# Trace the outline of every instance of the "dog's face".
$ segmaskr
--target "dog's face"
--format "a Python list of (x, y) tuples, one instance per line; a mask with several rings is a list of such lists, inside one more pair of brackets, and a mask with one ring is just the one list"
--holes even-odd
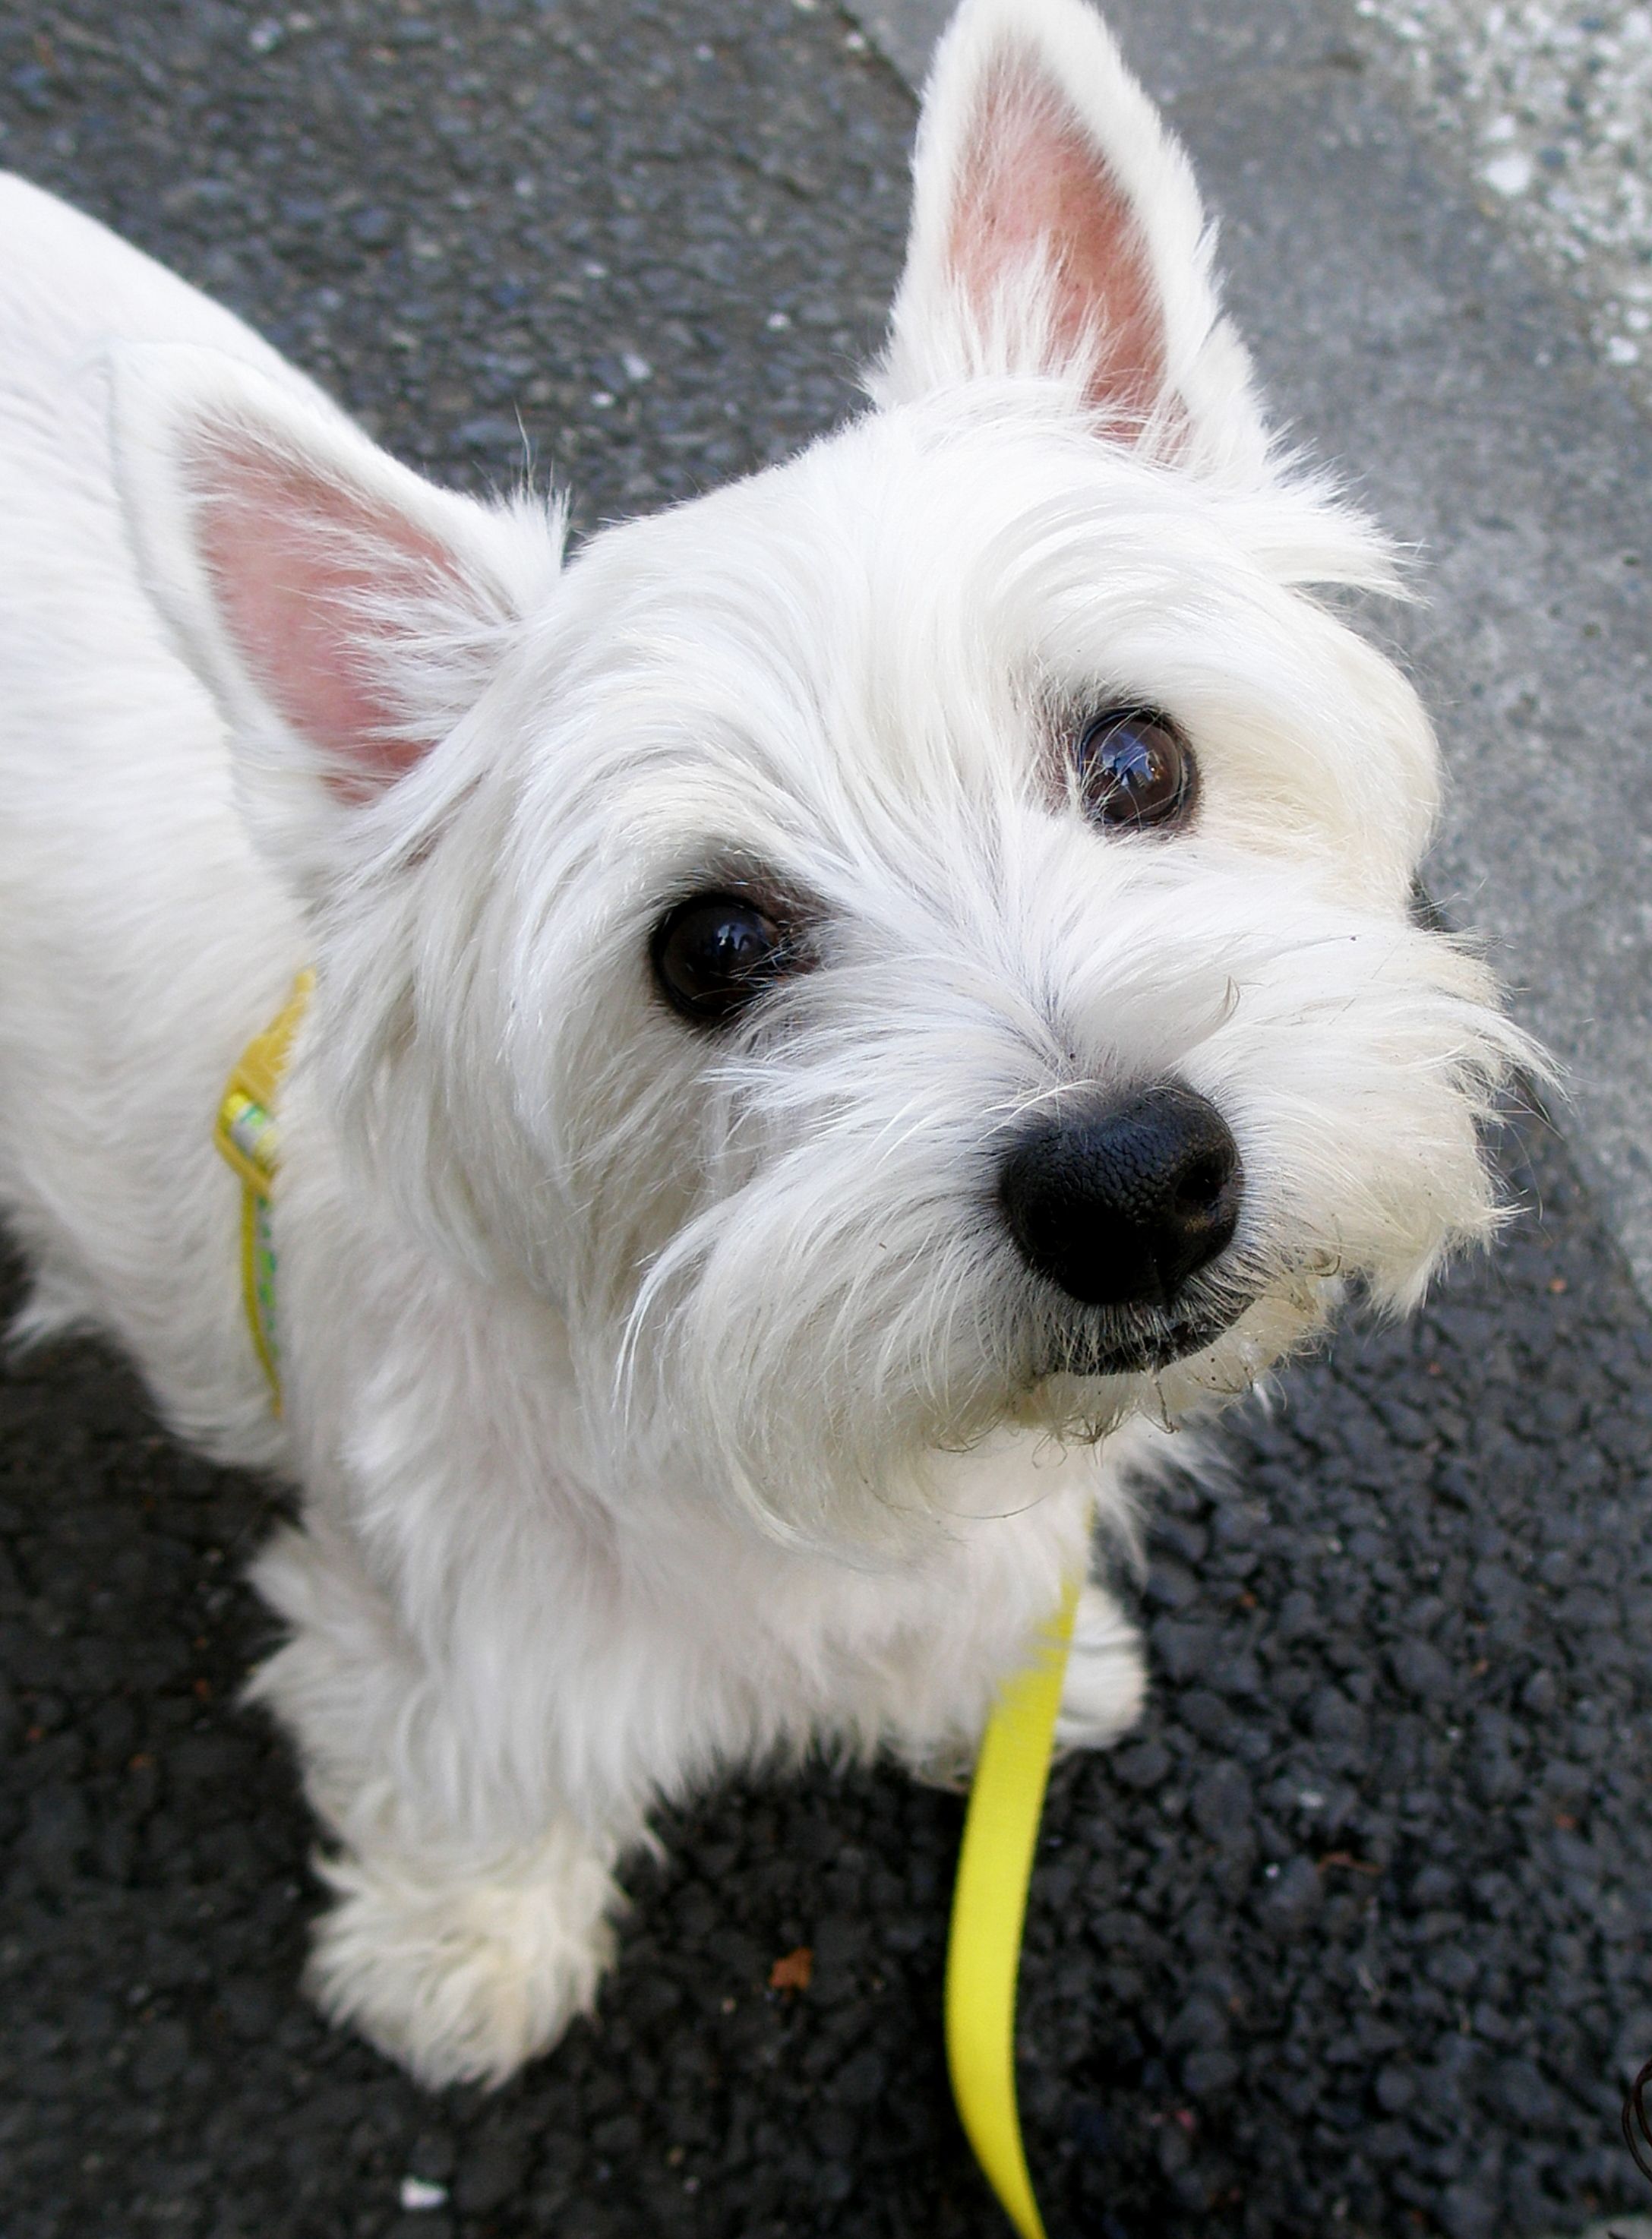
[(127, 492), (151, 580), (236, 734), (242, 797), (256, 834), (310, 908), (322, 989), (315, 1060), (375, 1186), (494, 1281), (526, 1281), (563, 1308), (585, 1396), (620, 1485), (665, 1453), (709, 1492), (733, 1491), (778, 1529), (866, 1545), (945, 1504), (932, 1460), (1009, 1427), (1088, 1437), (1142, 1405), (1170, 1417), (1245, 1385), (1320, 1324), (1350, 1281), (1398, 1303), (1492, 1216), (1475, 1123), (1516, 1045), (1473, 960), (1407, 914), (1436, 794), (1433, 741), (1405, 681), (1302, 587), (1389, 582), (1383, 549), (1361, 522), (1271, 462), (1241, 353), (1211, 297), (1202, 217), (1184, 166), (1082, 0), (969, 0), (942, 53), (920, 130), (912, 244), (872, 413), (791, 463), (667, 515), (605, 533), (559, 573), (551, 525), (430, 492), (312, 405), (175, 352), (136, 353), (123, 370)]

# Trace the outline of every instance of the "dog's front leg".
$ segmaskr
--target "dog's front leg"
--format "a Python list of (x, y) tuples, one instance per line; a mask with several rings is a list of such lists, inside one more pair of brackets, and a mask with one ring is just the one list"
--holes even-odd
[[(952, 1789), (966, 1785), (998, 1685), (1035, 1651), (1039, 1628), (1035, 1622), (1013, 1644), (996, 1644), (990, 1686), (984, 1688), (979, 1658), (965, 1664), (952, 1655), (930, 1654), (887, 1690), (881, 1705), (883, 1729), (892, 1753), (919, 1780)], [(1079, 1592), (1056, 1731), (1056, 1746), (1063, 1751), (1110, 1748), (1131, 1729), (1140, 1715), (1145, 1694), (1145, 1671), (1138, 1631), (1108, 1589), (1091, 1580)]]
[(391, 1841), (349, 1849), (318, 1862), (335, 1901), (317, 1925), (306, 1985), (330, 2019), (350, 2024), (432, 2089), (459, 2082), (503, 2083), (527, 2060), (552, 2047), (574, 2015), (591, 2010), (600, 1977), (613, 1959), (614, 1848), (562, 1819), (537, 1839), (483, 1849), (421, 1840), (408, 1848)]
[(1146, 1687), (1145, 1671), (1138, 1631), (1107, 1589), (1091, 1581), (1080, 1591), (1056, 1731), (1056, 1745), (1062, 1750), (1108, 1748), (1116, 1744), (1136, 1724), (1143, 1706)]
[(307, 1985), (330, 2018), (350, 2024), (431, 2088), (468, 2080), (495, 2085), (554, 2043), (574, 2015), (588, 2010), (614, 1950), (610, 1917), (620, 1902), (612, 1870), (624, 1837), (618, 1829), (591, 1826), (544, 1798), (536, 1809), (503, 1770), (497, 1751), (420, 1658), (348, 1539), (316, 1525), (282, 1534), (259, 1563), (256, 1583), (291, 1629), (288, 1641), (257, 1674), (250, 1692), (270, 1707), (298, 1743), (309, 1797), (335, 1845), (317, 1866), (334, 1898), (316, 1929)]

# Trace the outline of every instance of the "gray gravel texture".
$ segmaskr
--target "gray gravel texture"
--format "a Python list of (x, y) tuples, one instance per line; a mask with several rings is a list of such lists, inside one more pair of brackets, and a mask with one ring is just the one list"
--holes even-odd
[[(1055, 2239), (1445, 2232), (1452, 2239), (1568, 2229), (1643, 2202), (1615, 2128), (1622, 2079), (1652, 2046), (1649, 1655), (1652, 1630), (1652, 1328), (1561, 1146), (1534, 1120), (1503, 1146), (1524, 1213), (1504, 1251), (1456, 1279), (1416, 1325), (1350, 1336), (1237, 1426), (1220, 1491), (1171, 1490), (1140, 1592), (1157, 1676), (1148, 1722), (1118, 1756), (1058, 1769), (1034, 1884), (1023, 1980), (1022, 2082), (1030, 2150)], [(599, 2018), (501, 2094), (425, 2096), (358, 2043), (325, 2030), (298, 1997), (310, 1837), (286, 1757), (235, 1696), (269, 1629), (240, 1579), (279, 1496), (187, 1458), (156, 1432), (131, 1379), (90, 1346), (18, 1364), (0, 1385), (0, 1652), (6, 1894), (0, 1946), (0, 2129), (6, 2239), (484, 2239), (799, 2235), (986, 2239), (1003, 2229), (955, 2131), (939, 2061), (939, 1976), (959, 1803), (882, 1774), (829, 1774), (721, 1794), (666, 1826), (664, 1857), (629, 1874), (634, 1903)], [(841, 415), (892, 277), (903, 223), (909, 98), (836, 14), (758, 0), (450, 7), (436, 19), (348, 4), (310, 21), (195, 3), (131, 11), (83, 0), (73, 17), (0, 21), (4, 159), (99, 214), (250, 316), (413, 460), (461, 482), (508, 479), (522, 448), (576, 481), (587, 519), (662, 501), (781, 451)], [(768, 1991), (773, 1960), (803, 1943), (816, 1956), (806, 1992)]]
[(1508, 219), (1584, 309), (1595, 345), (1607, 362), (1620, 368), (1643, 402), (1652, 402), (1652, 10), (1625, 0), (1354, 0), (1373, 54), (1404, 87), (1450, 156), (1476, 180), (1485, 203), (1503, 205)]

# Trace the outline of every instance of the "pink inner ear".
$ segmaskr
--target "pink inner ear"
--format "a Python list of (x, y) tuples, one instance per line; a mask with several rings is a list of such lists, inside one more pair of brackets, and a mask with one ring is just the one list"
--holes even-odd
[(393, 647), (392, 601), (423, 601), (441, 581), (459, 585), (453, 555), (407, 517), (299, 461), (280, 456), (249, 439), (222, 436), (203, 450), (193, 479), (203, 495), (198, 515), (202, 550), (225, 627), (249, 674), (285, 721), (322, 751), (322, 774), (333, 791), (349, 801), (364, 801), (406, 773), (434, 741), (409, 729), (406, 710), (386, 687), (382, 667)]
[(1077, 114), (1029, 57), (1003, 60), (986, 85), (965, 149), (948, 246), (950, 260), (984, 320), (998, 287), (1044, 252), (1056, 285), (1054, 342), (1064, 358), (1087, 350), (1095, 361), (1088, 393), (1098, 408), (1125, 424), (1143, 422), (1164, 395), (1164, 317), (1144, 241), (1131, 205)]

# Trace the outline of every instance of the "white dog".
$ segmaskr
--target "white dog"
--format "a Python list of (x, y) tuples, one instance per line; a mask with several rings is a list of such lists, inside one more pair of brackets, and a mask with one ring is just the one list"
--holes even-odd
[[(1151, 1443), (1316, 1332), (1349, 1284), (1397, 1306), (1496, 1217), (1476, 1122), (1521, 1046), (1470, 955), (1407, 915), (1437, 794), (1436, 747), (1408, 683), (1305, 587), (1394, 585), (1373, 530), (1277, 455), (1211, 286), (1211, 245), (1188, 168), (1084, 0), (966, 0), (938, 61), (921, 120), (910, 256), (866, 414), (786, 465), (564, 555), (555, 510), (444, 494), (391, 461), (238, 322), (85, 219), (16, 181), (0, 201), (0, 1199), (35, 1268), (24, 1333), (90, 1325), (123, 1343), (177, 1431), (218, 1457), (284, 1472), (303, 1503), (257, 1571), (289, 1635), (255, 1685), (294, 1737), (328, 1844), (316, 1994), (428, 2082), (506, 2076), (589, 2003), (610, 1951), (615, 1864), (655, 1800), (812, 1744), (956, 1762)], [(273, 1416), (239, 1306), (236, 1185), (209, 1145), (224, 1075), (307, 963), (318, 977), (284, 1093), (275, 1228), (286, 1412)], [(1130, 1630), (1097, 1585), (1083, 1599), (1064, 1737), (1105, 1743), (1136, 1714), (1142, 1681)]]

